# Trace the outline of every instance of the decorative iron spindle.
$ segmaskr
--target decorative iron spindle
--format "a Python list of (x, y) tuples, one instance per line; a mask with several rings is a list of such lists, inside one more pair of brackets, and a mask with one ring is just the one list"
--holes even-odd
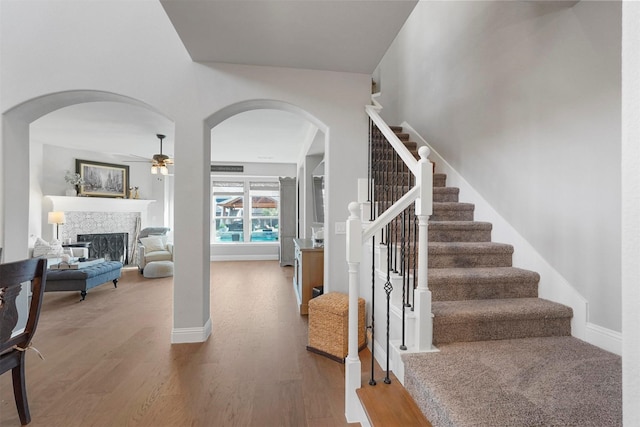
[[(397, 151), (393, 150), (393, 189), (392, 204), (396, 202), (399, 199), (401, 191), (398, 184), (398, 162), (401, 161)], [(394, 247), (393, 270), (396, 275), (398, 272), (398, 253), (397, 242), (399, 241), (398, 230), (398, 224), (399, 218), (397, 217), (393, 220), (394, 228), (394, 242), (397, 244)]]
[[(402, 222), (401, 245), (401, 259), (402, 281), (402, 300), (404, 303), (406, 288), (406, 283), (408, 283), (408, 274), (406, 274), (405, 265), (405, 229), (406, 213), (407, 209), (405, 209), (402, 214)], [(402, 312), (402, 341), (400, 347), (401, 350), (407, 350), (405, 339), (406, 331), (406, 316), (404, 304), (403, 303)]]
[[(386, 306), (387, 310), (386, 315), (387, 326), (386, 343), (386, 375), (383, 381), (387, 384), (390, 384), (391, 382), (389, 375), (390, 371), (390, 297), (393, 287), (390, 280), (391, 264), (391, 259), (387, 256), (387, 269), (386, 282), (384, 286), (384, 289), (386, 293)], [(386, 226), (390, 229), (390, 223)]]
[(375, 278), (376, 274), (375, 263), (375, 235), (372, 239), (372, 286), (371, 309), (371, 368), (369, 384), (373, 386), (376, 385), (374, 367), (375, 369), (375, 359), (374, 355), (375, 341)]
[[(414, 240), (415, 256), (413, 264), (413, 284), (411, 288), (412, 310), (413, 312), (415, 305), (415, 290), (417, 287), (417, 277), (418, 249), (419, 251), (418, 244), (418, 220), (414, 210), (414, 216), (413, 220), (414, 224)], [(423, 250), (427, 250), (427, 248), (423, 248)]]

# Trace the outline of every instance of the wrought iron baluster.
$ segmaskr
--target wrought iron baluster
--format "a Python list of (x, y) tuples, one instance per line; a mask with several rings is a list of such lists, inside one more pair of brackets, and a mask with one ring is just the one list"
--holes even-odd
[[(383, 381), (387, 384), (390, 384), (391, 382), (389, 375), (390, 371), (390, 297), (393, 287), (390, 280), (391, 264), (391, 258), (387, 257), (387, 269), (386, 282), (384, 288), (386, 295), (386, 310), (387, 308), (386, 317), (387, 326), (386, 337), (386, 375)], [(390, 223), (386, 226), (390, 229)]]
[(401, 350), (405, 350), (407, 349), (405, 340), (406, 336), (406, 315), (404, 303), (406, 289), (406, 285), (408, 282), (408, 274), (406, 274), (405, 265), (405, 228), (406, 214), (407, 208), (402, 213), (402, 217), (401, 250), (401, 258), (402, 280), (402, 322), (402, 341), (400, 347)]
[(376, 385), (374, 367), (375, 369), (375, 358), (374, 354), (375, 344), (375, 278), (376, 274), (375, 267), (375, 235), (372, 239), (372, 285), (371, 308), (371, 369), (370, 376), (369, 385)]

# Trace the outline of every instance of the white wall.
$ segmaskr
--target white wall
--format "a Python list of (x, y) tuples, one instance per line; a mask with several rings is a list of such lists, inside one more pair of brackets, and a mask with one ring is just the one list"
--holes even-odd
[(619, 2), (580, 2), (570, 8), (555, 2), (420, 2), (379, 66), (382, 94), (383, 116), (395, 124), (405, 120), (481, 193), (577, 291), (589, 301), (590, 322), (615, 331), (621, 331), (620, 242), (620, 159), (621, 93), (620, 66), (621, 6)]
[[(356, 177), (365, 176), (367, 123), (363, 107), (368, 101), (370, 84), (369, 75), (219, 64), (196, 64), (191, 61), (159, 3), (147, 1), (108, 1), (80, 2), (61, 1), (0, 2), (1, 16), (0, 35), (5, 42), (1, 54), (2, 94), (0, 109), (3, 113), (2, 136), (3, 164), (2, 171), (3, 243), (7, 260), (19, 259), (27, 253), (29, 168), (28, 123), (55, 109), (80, 102), (97, 101), (131, 102), (160, 112), (175, 122), (175, 225), (174, 328), (172, 338), (175, 342), (206, 339), (210, 327), (209, 300), (210, 130), (204, 121), (211, 115), (233, 104), (250, 100), (279, 100), (303, 111), (324, 127), (327, 137), (326, 158), (328, 173), (327, 219), (330, 224), (347, 219), (347, 203), (356, 197)], [(329, 235), (325, 241), (325, 254), (331, 267), (329, 273), (332, 289), (347, 291), (344, 235)], [(7, 185), (7, 177), (12, 177), (12, 186)]]
[(52, 238), (51, 226), (47, 224), (46, 214), (49, 207), (43, 203), (42, 197), (46, 195), (64, 196), (68, 187), (64, 179), (66, 170), (75, 171), (75, 160), (79, 159), (118, 164), (129, 166), (130, 180), (130, 187), (138, 186), (140, 199), (157, 200), (149, 206), (148, 219), (148, 225), (164, 226), (164, 187), (156, 184), (157, 181), (162, 182), (164, 177), (150, 174), (148, 165), (144, 163), (126, 163), (123, 157), (109, 154), (50, 145), (31, 140), (30, 165), (31, 177), (31, 197), (29, 213), (30, 223), (29, 236), (41, 236), (46, 239)]
[(624, 232), (622, 238), (622, 278), (623, 288), (622, 319), (624, 335), (622, 356), (623, 382), (623, 422), (625, 426), (640, 425), (640, 407), (637, 403), (640, 399), (640, 336), (637, 332), (640, 321), (640, 311), (638, 307), (640, 300), (640, 264), (638, 260), (640, 256), (640, 175), (637, 168), (640, 163), (640, 90), (640, 28), (640, 2), (624, 2), (623, 7), (622, 67), (623, 89), (622, 108), (623, 114), (622, 157), (622, 228)]

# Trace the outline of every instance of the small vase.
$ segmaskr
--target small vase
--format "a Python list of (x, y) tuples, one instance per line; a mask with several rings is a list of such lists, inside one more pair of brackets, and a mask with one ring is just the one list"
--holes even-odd
[(77, 196), (77, 190), (74, 188), (69, 188), (65, 190), (65, 195), (69, 197), (73, 197)]

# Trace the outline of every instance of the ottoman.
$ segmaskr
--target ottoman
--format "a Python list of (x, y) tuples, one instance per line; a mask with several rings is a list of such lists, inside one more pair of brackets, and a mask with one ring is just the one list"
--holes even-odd
[[(307, 350), (326, 356), (343, 364), (348, 353), (348, 312), (349, 298), (346, 294), (331, 292), (311, 299), (308, 304), (309, 309), (308, 332), (308, 343)], [(359, 297), (358, 304), (358, 347), (360, 351), (366, 346), (365, 333), (365, 300)]]
[(173, 276), (174, 266), (173, 261), (154, 261), (147, 264), (144, 269), (143, 274), (144, 278), (159, 278)]
[(85, 268), (60, 270), (47, 270), (45, 292), (58, 291), (80, 291), (82, 300), (84, 300), (89, 289), (110, 281), (117, 287), (117, 282), (121, 275), (122, 263), (118, 261), (106, 261), (89, 265)]

